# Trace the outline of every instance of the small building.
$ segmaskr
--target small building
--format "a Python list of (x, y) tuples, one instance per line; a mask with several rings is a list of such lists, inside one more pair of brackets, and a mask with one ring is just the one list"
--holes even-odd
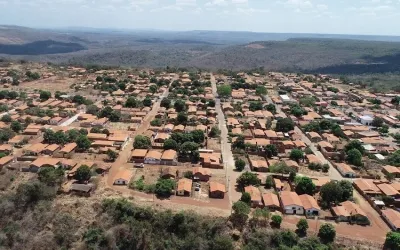
[(200, 167), (194, 167), (192, 170), (194, 180), (198, 180), (206, 182), (208, 182), (211, 176), (211, 171), (209, 169)]
[(59, 152), (65, 157), (67, 155), (69, 155), (74, 152), (77, 147), (77, 144), (75, 143), (69, 143), (65, 145)]
[(331, 208), (332, 212), (333, 215), (336, 216), (338, 221), (341, 221), (354, 222), (358, 224), (366, 224), (364, 223), (369, 221), (368, 220), (366, 213), (356, 204), (350, 201), (346, 201), (341, 203), (337, 206)]
[(7, 156), (0, 158), (0, 170), (5, 166), (6, 166), (11, 163), (14, 159), (13, 156)]
[(400, 176), (400, 169), (394, 166), (386, 165), (382, 167), (382, 172), (386, 175), (392, 175), (396, 178), (399, 178)]
[(225, 185), (217, 182), (212, 181), (208, 184), (210, 185), (209, 196), (210, 198), (214, 198), (223, 199), (226, 192), (226, 188)]
[(146, 149), (134, 149), (131, 154), (130, 161), (130, 162), (139, 163), (144, 163), (144, 160), (147, 154), (148, 150)]
[(280, 210), (280, 205), (279, 200), (277, 195), (271, 192), (270, 193), (266, 193), (262, 195), (263, 202), (265, 207), (266, 207), (271, 211), (275, 211)]
[(388, 209), (390, 208), (381, 210), (382, 212), (382, 216), (383, 218), (391, 228), (394, 231), (400, 232), (400, 212), (397, 211), (393, 209)]
[(120, 170), (115, 177), (113, 184), (116, 185), (128, 185), (129, 182), (132, 177), (132, 172), (128, 170)]
[(178, 181), (176, 193), (179, 196), (189, 196), (191, 195), (192, 185), (192, 181), (191, 179), (183, 178)]
[(177, 151), (171, 149), (169, 150), (165, 150), (162, 154), (161, 159), (161, 163), (167, 165), (176, 165), (177, 159), (177, 155), (178, 157)]
[(364, 125), (369, 126), (372, 124), (373, 119), (374, 118), (368, 115), (362, 115), (364, 116), (360, 116), (359, 119), (360, 119), (360, 123)]
[(254, 186), (246, 186), (244, 189), (245, 192), (250, 194), (251, 198), (251, 207), (262, 207), (262, 199), (260, 189)]
[(335, 165), (340, 174), (344, 177), (350, 178), (354, 178), (356, 177), (356, 173), (348, 164), (344, 163), (335, 163)]
[(304, 208), (299, 196), (297, 193), (288, 191), (284, 191), (280, 192), (280, 199), (281, 207), (283, 208), (283, 212), (287, 214), (294, 214), (303, 215), (304, 213)]
[(85, 184), (73, 183), (70, 188), (70, 192), (78, 195), (85, 196), (90, 196), (90, 194), (92, 190), (92, 185)]
[(314, 197), (311, 196), (307, 194), (304, 194), (299, 196), (301, 202), (306, 216), (319, 216), (321, 209), (317, 203), (317, 202)]
[(144, 163), (149, 164), (156, 164), (154, 165), (160, 164), (162, 153), (158, 151), (154, 150), (150, 150), (146, 155), (144, 159)]
[(264, 159), (254, 160), (250, 159), (250, 164), (253, 171), (260, 172), (268, 172), (268, 168), (269, 169), (267, 161)]
[(164, 167), (166, 168), (162, 168), (160, 177), (164, 179), (175, 179), (177, 176), (177, 172), (179, 171), (176, 171), (170, 167)]

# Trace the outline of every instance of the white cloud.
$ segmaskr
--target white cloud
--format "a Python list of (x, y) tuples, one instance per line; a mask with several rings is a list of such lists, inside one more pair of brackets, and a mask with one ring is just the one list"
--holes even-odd
[(267, 13), (270, 11), (266, 9), (262, 9), (246, 8), (242, 8), (238, 7), (237, 9), (236, 7), (237, 12), (246, 14), (263, 13)]
[(196, 0), (176, 0), (176, 5), (181, 6), (196, 6), (197, 4)]
[(206, 7), (217, 6), (224, 6), (228, 5), (228, 4), (227, 0), (213, 0), (211, 1), (206, 3), (205, 5)]

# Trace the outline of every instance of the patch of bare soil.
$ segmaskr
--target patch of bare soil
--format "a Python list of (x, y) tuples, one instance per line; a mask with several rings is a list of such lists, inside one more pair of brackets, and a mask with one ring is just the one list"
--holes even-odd
[(259, 44), (250, 44), (245, 46), (248, 48), (259, 49), (261, 49), (265, 48), (263, 45)]

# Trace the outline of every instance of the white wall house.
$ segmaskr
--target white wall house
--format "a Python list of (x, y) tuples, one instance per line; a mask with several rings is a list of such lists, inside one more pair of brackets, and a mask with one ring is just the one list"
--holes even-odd
[(374, 118), (368, 115), (365, 115), (360, 117), (360, 121), (363, 125), (370, 126), (372, 123), (373, 119)]

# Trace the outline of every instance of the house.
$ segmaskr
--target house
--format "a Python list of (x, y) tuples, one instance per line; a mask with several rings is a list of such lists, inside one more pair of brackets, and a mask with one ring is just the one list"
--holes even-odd
[(258, 188), (254, 186), (246, 186), (244, 189), (245, 192), (250, 194), (251, 198), (251, 207), (261, 207), (263, 205), (262, 202), (261, 192), (260, 192), (259, 188)]
[(173, 130), (175, 126), (172, 124), (168, 124), (166, 125), (165, 125), (163, 130), (165, 131), (163, 132), (170, 133), (173, 131)]
[(177, 186), (176, 194), (180, 196), (189, 196), (191, 195), (192, 185), (192, 181), (191, 179), (183, 178), (178, 181)]
[(209, 169), (200, 167), (194, 167), (192, 170), (193, 175), (193, 179), (196, 180), (205, 181), (203, 182), (208, 182), (211, 176), (211, 171)]
[(356, 221), (354, 222), (361, 221), (368, 221), (368, 219), (366, 213), (356, 204), (350, 201), (346, 201), (341, 203), (337, 206), (331, 208), (332, 212), (333, 215), (336, 216), (338, 221), (344, 221), (351, 222)]
[(114, 179), (113, 185), (127, 185), (132, 177), (133, 174), (132, 173), (130, 170), (122, 170), (118, 172)]
[(344, 163), (335, 163), (336, 168), (343, 177), (351, 178), (355, 178), (356, 177), (356, 173), (348, 164)]
[(310, 164), (310, 163), (317, 164), (321, 164), (321, 162), (318, 157), (313, 154), (310, 154), (306, 155), (307, 162)]
[(202, 153), (201, 151), (200, 156), (200, 160), (202, 164), (203, 167), (207, 168), (222, 169), (223, 167), (222, 162), (221, 153), (208, 152)]
[(266, 207), (271, 211), (275, 211), (280, 210), (280, 205), (279, 200), (277, 195), (273, 193), (266, 193), (262, 195), (263, 202), (265, 207)]
[(253, 171), (260, 172), (267, 172), (269, 168), (268, 165), (267, 161), (265, 159), (261, 159), (257, 160), (250, 159), (250, 165)]
[(11, 163), (14, 159), (13, 156), (7, 156), (0, 158), (0, 170), (5, 166), (6, 166)]
[(70, 188), (70, 192), (79, 195), (86, 196), (90, 196), (90, 194), (92, 190), (92, 185), (85, 184), (73, 183)]
[(210, 198), (214, 198), (223, 199), (226, 192), (226, 188), (225, 185), (217, 182), (212, 181), (209, 183), (210, 187), (209, 192), (209, 196)]
[(161, 178), (166, 179), (175, 179), (178, 174), (177, 172), (179, 172), (169, 167), (164, 167), (166, 168), (162, 168), (161, 173)]
[(167, 165), (176, 165), (177, 157), (178, 156), (177, 151), (171, 149), (169, 150), (165, 150), (162, 154), (161, 159), (161, 163)]
[(36, 156), (40, 154), (48, 145), (49, 144), (35, 143), (37, 144), (33, 144), (24, 149), (24, 154), (27, 155), (32, 156)]
[(318, 133), (314, 132), (310, 132), (309, 131), (308, 136), (312, 142), (318, 142), (322, 140), (322, 138)]
[(311, 196), (307, 194), (304, 194), (299, 196), (301, 202), (303, 206), (305, 213), (306, 216), (319, 216), (321, 209), (317, 203), (317, 202), (314, 197)]
[(376, 185), (379, 189), (385, 196), (389, 196), (394, 198), (395, 199), (399, 198), (400, 194), (392, 185), (385, 183), (380, 184)]
[(284, 185), (280, 179), (274, 178), (273, 177), (274, 186), (275, 188), (278, 192), (283, 190), (284, 186)]
[(55, 151), (59, 149), (61, 147), (57, 144), (52, 144), (50, 145), (49, 145), (44, 149), (40, 152), (47, 155), (53, 155)]
[(2, 153), (7, 154), (7, 155), (12, 153), (13, 149), (13, 146), (9, 144), (2, 144), (4, 145), (0, 145), (0, 153)]
[(154, 139), (154, 142), (157, 143), (164, 143), (165, 141), (166, 140), (171, 137), (170, 136), (168, 133), (157, 133)]
[(149, 150), (144, 159), (144, 163), (149, 164), (156, 164), (154, 165), (160, 164), (162, 153), (158, 151), (154, 150)]
[(288, 191), (284, 191), (280, 192), (280, 199), (281, 207), (283, 208), (283, 212), (287, 214), (294, 214), (303, 215), (304, 213), (304, 208), (299, 196), (297, 193)]
[(382, 172), (386, 175), (392, 175), (396, 178), (399, 178), (400, 176), (400, 169), (394, 166), (386, 165), (382, 167)]
[(146, 149), (134, 149), (131, 154), (130, 161), (130, 162), (139, 163), (144, 163), (145, 156), (147, 155), (148, 150)]
[(383, 219), (387, 222), (390, 227), (395, 231), (400, 232), (400, 212), (397, 211), (393, 209), (387, 208), (389, 209), (385, 209), (381, 210)]
[(77, 144), (75, 143), (69, 143), (65, 145), (59, 152), (63, 154), (63, 156), (68, 155), (75, 151), (76, 147), (77, 149)]
[(372, 123), (373, 119), (374, 118), (368, 115), (363, 115), (365, 116), (360, 116), (359, 119), (361, 124), (368, 126), (370, 126)]
[(362, 194), (366, 195), (373, 196), (381, 195), (382, 193), (378, 187), (377, 187), (375, 182), (373, 181), (375, 180), (367, 179), (357, 179), (353, 181), (353, 183), (354, 187)]
[(53, 167), (53, 168), (57, 167), (60, 163), (60, 159), (53, 158), (49, 157), (39, 157), (30, 164), (29, 169), (32, 172), (36, 172), (40, 171), (41, 168), (46, 167)]

